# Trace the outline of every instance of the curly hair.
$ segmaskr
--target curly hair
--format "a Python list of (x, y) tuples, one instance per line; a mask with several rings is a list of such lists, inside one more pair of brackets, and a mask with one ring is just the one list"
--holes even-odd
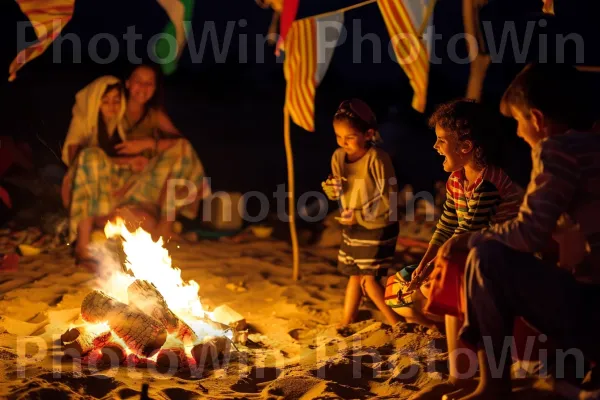
[(456, 99), (438, 107), (429, 119), (429, 126), (433, 129), (438, 126), (447, 131), (456, 134), (460, 143), (468, 140), (473, 143), (473, 153), (476, 162), (481, 165), (493, 165), (498, 162), (500, 155), (500, 147), (498, 141), (497, 124), (493, 121), (494, 117), (487, 108), (473, 100), (469, 99)]

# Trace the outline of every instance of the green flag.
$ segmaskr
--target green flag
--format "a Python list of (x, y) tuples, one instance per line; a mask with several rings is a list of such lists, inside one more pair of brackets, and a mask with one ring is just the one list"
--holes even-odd
[[(163, 72), (167, 75), (172, 74), (177, 68), (177, 63), (185, 45), (187, 35), (185, 23), (192, 20), (194, 4), (195, 0), (157, 0), (160, 5), (164, 8), (170, 20), (163, 32), (164, 37), (156, 43), (155, 50), (156, 55), (161, 62)], [(171, 38), (175, 38), (174, 42)]]

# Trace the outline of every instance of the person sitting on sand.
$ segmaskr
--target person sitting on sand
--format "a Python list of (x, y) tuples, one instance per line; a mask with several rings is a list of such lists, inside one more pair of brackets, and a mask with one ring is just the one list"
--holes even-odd
[(385, 304), (383, 290), (376, 277), (387, 276), (387, 268), (393, 260), (399, 229), (399, 225), (390, 206), (390, 195), (397, 192), (397, 187), (394, 168), (387, 153), (375, 146), (378, 137), (376, 117), (367, 104), (357, 99), (343, 101), (335, 114), (333, 125), (339, 147), (334, 153), (331, 162), (333, 176), (322, 184), (325, 192), (330, 199), (339, 201), (342, 209), (339, 221), (343, 226), (341, 247), (338, 256), (338, 268), (344, 274), (350, 276), (346, 291), (342, 327), (355, 321), (363, 292), (371, 299), (392, 325), (400, 321), (399, 317)]
[[(63, 149), (63, 159), (69, 170), (63, 181), (63, 202), (70, 212), (69, 237), (70, 243), (77, 239), (75, 253), (77, 261), (91, 267), (96, 263), (87, 250), (93, 226), (100, 226), (118, 213), (135, 225), (164, 238), (173, 236), (171, 228), (177, 212), (189, 218), (194, 218), (198, 210), (198, 201), (211, 194), (202, 164), (190, 143), (180, 135), (158, 102), (160, 88), (158, 84), (158, 73), (151, 67), (142, 65), (134, 69), (125, 85), (128, 94), (126, 102), (123, 86), (117, 78), (110, 76), (98, 78), (77, 94), (72, 119)], [(177, 207), (177, 194), (167, 192), (168, 179), (181, 179), (194, 184), (197, 190), (197, 196), (184, 207)]]
[[(600, 134), (591, 131), (593, 119), (584, 102), (582, 78), (574, 67), (563, 65), (532, 64), (527, 66), (513, 81), (503, 96), (500, 110), (507, 116), (513, 117), (518, 123), (518, 134), (531, 146), (533, 166), (531, 179), (518, 215), (515, 219), (491, 226), (479, 232), (460, 235), (447, 242), (438, 252), (438, 257), (446, 257), (470, 247), (465, 276), (466, 300), (465, 321), (458, 338), (478, 349), (480, 381), (474, 393), (458, 392), (452, 398), (493, 400), (508, 397), (511, 391), (510, 362), (498, 369), (490, 365), (503, 359), (506, 340), (512, 337), (515, 316), (521, 316), (532, 326), (555, 342), (558, 350), (578, 349), (593, 362), (600, 362), (600, 343), (597, 339), (597, 329), (600, 325), (600, 313), (596, 307), (600, 302), (600, 180)], [(547, 249), (553, 238), (559, 246), (559, 262), (551, 263), (534, 255)], [(465, 381), (446, 385), (449, 391), (466, 386)]]
[[(507, 175), (498, 165), (500, 143), (490, 123), (491, 119), (482, 105), (471, 100), (459, 99), (442, 105), (430, 116), (429, 125), (435, 130), (437, 138), (434, 148), (439, 154), (444, 156), (443, 169), (451, 174), (446, 184), (446, 199), (443, 210), (427, 250), (419, 265), (407, 267), (388, 279), (386, 295), (386, 303), (409, 322), (434, 327), (434, 316), (425, 312), (425, 303), (431, 289), (429, 279), (438, 249), (452, 237), (466, 232), (475, 231), (494, 223), (514, 218), (517, 214), (523, 191)], [(458, 267), (463, 269), (464, 263)]]
[[(494, 223), (510, 220), (516, 216), (523, 196), (523, 189), (515, 184), (499, 166), (501, 143), (494, 126), (490, 124), (493, 118), (483, 105), (469, 99), (459, 99), (440, 105), (428, 120), (437, 137), (434, 147), (444, 158), (443, 169), (451, 174), (446, 184), (446, 198), (442, 213), (425, 255), (418, 266), (409, 266), (389, 278), (386, 287), (386, 303), (409, 322), (432, 327), (440, 320), (444, 320), (446, 331), (458, 329), (460, 312), (459, 287), (442, 287), (452, 281), (435, 279), (441, 274), (443, 269), (452, 269), (444, 273), (457, 277), (458, 284), (464, 271), (466, 257), (459, 255), (450, 263), (436, 259), (437, 252), (442, 245), (453, 237), (469, 232), (477, 231)], [(450, 379), (456, 378), (459, 361), (455, 356), (462, 346), (460, 342), (448, 340)], [(440, 303), (445, 304), (454, 309), (431, 307), (432, 300), (436, 306)]]

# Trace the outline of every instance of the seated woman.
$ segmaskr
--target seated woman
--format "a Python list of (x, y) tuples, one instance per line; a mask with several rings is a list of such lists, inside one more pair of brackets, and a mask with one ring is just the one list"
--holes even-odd
[[(199, 201), (210, 194), (210, 189), (201, 163), (189, 142), (182, 137), (158, 103), (160, 92), (157, 87), (158, 73), (150, 66), (137, 66), (125, 84), (128, 96), (126, 103), (123, 87), (117, 78), (109, 76), (97, 79), (77, 94), (73, 116), (63, 151), (63, 161), (70, 167), (63, 183), (63, 201), (70, 213), (70, 241), (78, 240), (75, 252), (77, 260), (90, 266), (96, 262), (89, 256), (88, 248), (91, 232), (95, 225), (101, 225), (116, 214), (124, 215), (133, 224), (157, 235), (172, 237), (171, 227), (178, 213), (192, 219), (197, 215)], [(172, 183), (183, 185), (187, 198), (177, 197), (182, 188)]]
[[(386, 302), (400, 315), (410, 322), (433, 326), (432, 318), (445, 315), (446, 330), (459, 328), (456, 317), (458, 312), (439, 307), (431, 307), (431, 295), (452, 296), (459, 288), (439, 288), (440, 280), (428, 281), (435, 263), (436, 269), (433, 275), (437, 277), (441, 274), (438, 269), (450, 266), (454, 275), (462, 277), (464, 259), (445, 264), (443, 260), (435, 260), (439, 248), (452, 237), (468, 232), (477, 231), (493, 223), (509, 220), (517, 215), (523, 192), (496, 164), (500, 146), (493, 132), (495, 126), (489, 126), (491, 121), (482, 105), (469, 100), (455, 100), (438, 108), (430, 118), (430, 126), (435, 129), (437, 138), (434, 148), (445, 157), (443, 165), (445, 171), (451, 173), (446, 186), (446, 202), (427, 251), (417, 268), (409, 267), (389, 278), (386, 293)], [(450, 375), (456, 374), (456, 361), (450, 355)], [(461, 344), (448, 342), (449, 354)], [(458, 309), (459, 296), (455, 295), (451, 307)], [(442, 398), (435, 390), (431, 397), (426, 396), (422, 398)]]

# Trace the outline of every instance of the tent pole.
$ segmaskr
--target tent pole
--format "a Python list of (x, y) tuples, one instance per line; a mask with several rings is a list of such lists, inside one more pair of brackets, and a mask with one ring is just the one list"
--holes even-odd
[(294, 166), (291, 139), (290, 130), (290, 115), (287, 107), (284, 107), (284, 134), (286, 153), (288, 176), (289, 204), (289, 222), (293, 256), (293, 280), (297, 281), (299, 277), (299, 248), (296, 228), (295, 217), (296, 213), (295, 206), (295, 193)]

